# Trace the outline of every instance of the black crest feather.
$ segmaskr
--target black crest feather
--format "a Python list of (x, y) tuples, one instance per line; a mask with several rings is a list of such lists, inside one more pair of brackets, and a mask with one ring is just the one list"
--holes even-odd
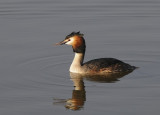
[(65, 39), (67, 39), (76, 35), (76, 36), (83, 37), (85, 35), (79, 32), (81, 31), (78, 32), (72, 32), (71, 34), (67, 35)]

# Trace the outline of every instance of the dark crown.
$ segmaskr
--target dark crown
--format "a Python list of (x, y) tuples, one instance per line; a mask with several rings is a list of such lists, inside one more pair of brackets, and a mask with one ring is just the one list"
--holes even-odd
[(84, 36), (81, 32), (80, 34), (80, 30), (79, 32), (72, 32), (71, 34), (67, 35), (65, 39), (67, 39), (71, 37), (76, 36), (83, 37)]

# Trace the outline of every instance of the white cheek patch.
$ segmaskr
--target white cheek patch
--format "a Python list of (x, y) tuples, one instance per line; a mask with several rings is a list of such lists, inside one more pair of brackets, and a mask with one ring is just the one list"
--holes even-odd
[(74, 41), (74, 39), (72, 38), (69, 39), (71, 40), (67, 42), (64, 44), (71, 45), (72, 45)]

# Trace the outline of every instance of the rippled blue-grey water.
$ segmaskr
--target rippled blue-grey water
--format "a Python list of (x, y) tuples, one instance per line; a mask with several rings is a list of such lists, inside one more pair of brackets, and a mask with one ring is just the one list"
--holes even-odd
[[(104, 115), (108, 114), (111, 115), (121, 115), (128, 114), (133, 115), (137, 114), (146, 115), (159, 114), (160, 98), (160, 41), (160, 0), (72, 0), (1, 0), (0, 3), (0, 115), (48, 115), (52, 114), (63, 115), (61, 114), (71, 115), (75, 114), (80, 115), (84, 114), (91, 115), (95, 115), (99, 114)], [(73, 58), (73, 53), (71, 47), (67, 46), (55, 46), (52, 44), (62, 40), (73, 31), (81, 31), (85, 36), (87, 47), (85, 61), (95, 58), (106, 57), (114, 57), (136, 66), (139, 67), (138, 69), (115, 82), (108, 83), (86, 80), (77, 82), (83, 85), (81, 92), (76, 92), (76, 91), (73, 85), (76, 81), (70, 78), (68, 70)], [(78, 101), (73, 99), (75, 95), (83, 94)], [(73, 104), (79, 105), (76, 108)]]

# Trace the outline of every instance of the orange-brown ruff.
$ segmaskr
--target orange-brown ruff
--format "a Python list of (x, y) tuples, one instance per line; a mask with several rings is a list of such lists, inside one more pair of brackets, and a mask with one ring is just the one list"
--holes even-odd
[(70, 67), (70, 72), (77, 73), (94, 73), (92, 74), (106, 73), (125, 72), (132, 71), (137, 68), (134, 66), (132, 66), (117, 59), (111, 58), (101, 58), (92, 60), (85, 63), (83, 63), (83, 59), (84, 59), (86, 44), (85, 46), (85, 41), (82, 34), (79, 32), (72, 32), (72, 33), (66, 36), (65, 40), (62, 41), (56, 44), (57, 45), (61, 45), (65, 44), (70, 45), (72, 46), (74, 53), (75, 51), (75, 56), (72, 63)]

